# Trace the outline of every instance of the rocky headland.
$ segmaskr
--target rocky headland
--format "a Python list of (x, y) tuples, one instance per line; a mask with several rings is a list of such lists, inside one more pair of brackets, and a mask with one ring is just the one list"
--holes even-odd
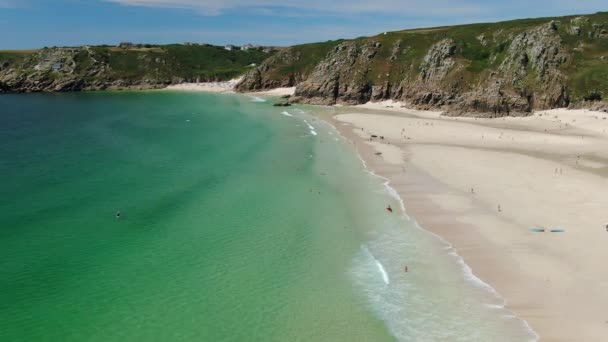
[[(593, 15), (519, 20), (492, 24), (478, 24), (383, 33), (377, 36), (344, 41), (326, 42), (321, 46), (295, 46), (282, 51), (247, 73), (236, 89), (242, 92), (288, 86), (296, 86), (295, 96), (289, 102), (328, 105), (338, 104), (353, 105), (374, 101), (390, 100), (399, 101), (417, 109), (442, 109), (445, 115), (495, 117), (528, 115), (534, 110), (571, 107), (608, 111), (608, 105), (604, 100), (608, 92), (608, 13), (598, 13)], [(312, 58), (305, 52), (327, 49), (323, 58)]]

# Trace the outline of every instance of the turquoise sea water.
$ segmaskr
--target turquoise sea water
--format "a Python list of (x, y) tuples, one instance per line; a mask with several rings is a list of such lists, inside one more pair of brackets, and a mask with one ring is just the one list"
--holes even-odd
[[(367, 173), (350, 145), (329, 125), (315, 118), (310, 107), (279, 109), (250, 96), (204, 94), (154, 91), (150, 92), (0, 96), (0, 341), (525, 341), (534, 337), (525, 324), (502, 307), (502, 299), (471, 275), (443, 241), (418, 227), (399, 212), (387, 214), (385, 205), (400, 206), (381, 179)], [(404, 262), (414, 271), (404, 274)], [(117, 209), (123, 218), (115, 219)]]

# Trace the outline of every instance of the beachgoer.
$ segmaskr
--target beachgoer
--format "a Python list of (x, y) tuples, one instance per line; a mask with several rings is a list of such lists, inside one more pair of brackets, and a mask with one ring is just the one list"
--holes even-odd
[(117, 211), (116, 214), (116, 219), (120, 219), (121, 215), (120, 211)]
[(404, 272), (407, 273), (408, 271), (408, 267), (406, 264), (404, 267)]

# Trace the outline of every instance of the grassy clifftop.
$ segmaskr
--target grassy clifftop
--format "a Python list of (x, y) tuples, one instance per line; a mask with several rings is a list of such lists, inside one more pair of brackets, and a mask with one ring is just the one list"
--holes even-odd
[(11, 91), (51, 91), (134, 87), (151, 88), (184, 81), (213, 81), (230, 79), (241, 75), (274, 53), (261, 48), (253, 48), (246, 50), (236, 49), (228, 50), (223, 47), (208, 45), (175, 45), (149, 45), (124, 48), (104, 46), (56, 48), (46, 48), (38, 50), (16, 51), (0, 51), (0, 90)]
[[(371, 100), (392, 99), (405, 101), (422, 108), (441, 107), (452, 113), (474, 112), (498, 115), (524, 114), (534, 109), (558, 107), (608, 96), (608, 11), (595, 14), (548, 18), (523, 19), (496, 23), (488, 23), (398, 31), (350, 40), (320, 43), (290, 48), (268, 59), (258, 68), (249, 72), (243, 82), (238, 86), (239, 90), (263, 89), (282, 84), (297, 85), (295, 101), (328, 104), (339, 103), (354, 104)], [(327, 51), (323, 59), (318, 56)]]
[(418, 108), (441, 108), (454, 115), (469, 114), (494, 116), (527, 114), (535, 109), (582, 105), (608, 109), (605, 100), (608, 95), (608, 11), (594, 14), (515, 20), (497, 23), (487, 23), (407, 30), (383, 33), (375, 36), (300, 45), (270, 51), (260, 48), (244, 50), (207, 45), (154, 45), (118, 47), (101, 46), (66, 48), (50, 48), (26, 51), (0, 51), (0, 92), (23, 91), (61, 91), (127, 88), (159, 88), (171, 83), (225, 80), (246, 74), (236, 89), (243, 91), (296, 86), (296, 95), (291, 101), (319, 104), (356, 104), (374, 100), (392, 99), (406, 102)]

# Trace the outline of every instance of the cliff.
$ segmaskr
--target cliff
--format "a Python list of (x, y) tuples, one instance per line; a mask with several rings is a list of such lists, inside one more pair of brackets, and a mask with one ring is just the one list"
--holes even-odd
[[(498, 23), (465, 25), (384, 33), (378, 36), (292, 47), (268, 59), (257, 68), (249, 71), (237, 88), (240, 92), (286, 86), (297, 86), (292, 102), (329, 105), (334, 104), (354, 104), (391, 99), (404, 102), (419, 109), (441, 108), (448, 115), (469, 115), (495, 117), (510, 115), (528, 115), (532, 110), (572, 106), (592, 107), (601, 110), (608, 110), (604, 97), (608, 95), (608, 12), (589, 15), (518, 20)], [(327, 49), (323, 58), (318, 55)]]
[(50, 48), (28, 51), (0, 51), (0, 92), (42, 92), (117, 89), (138, 89), (161, 88), (170, 84), (186, 82), (227, 80), (241, 75), (274, 53), (262, 48), (243, 50), (228, 50), (223, 47), (207, 45), (176, 45), (157, 46), (132, 46), (125, 48), (103, 46)]

